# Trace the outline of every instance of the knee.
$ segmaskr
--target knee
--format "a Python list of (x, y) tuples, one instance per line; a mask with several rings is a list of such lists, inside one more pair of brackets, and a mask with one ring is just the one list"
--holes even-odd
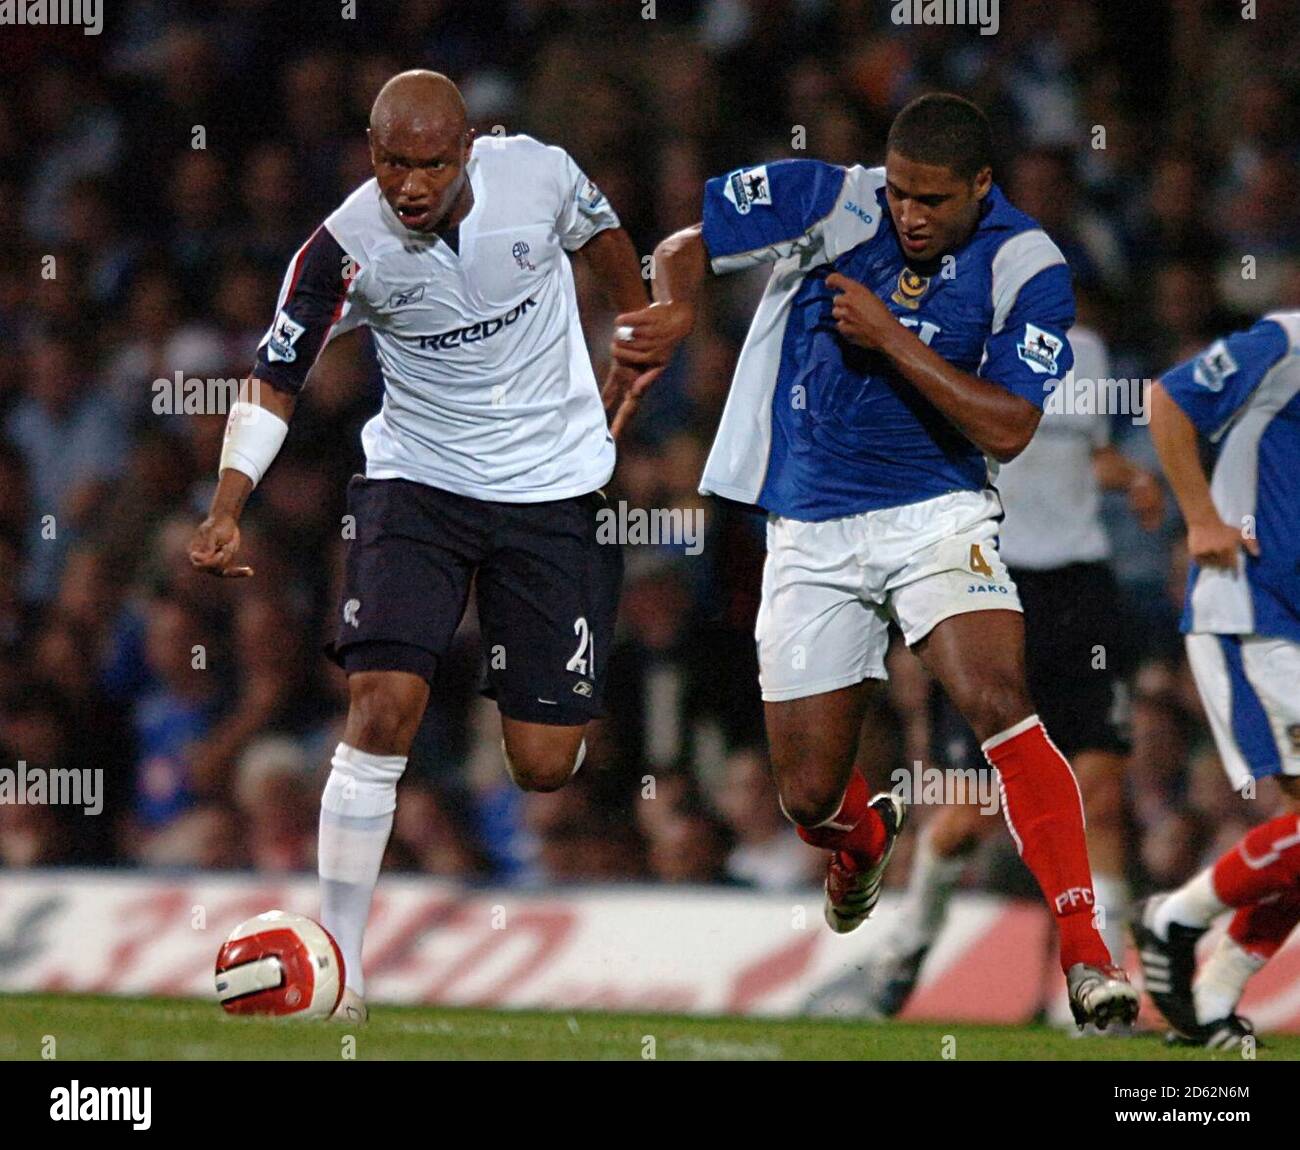
[(795, 782), (788, 782), (779, 788), (781, 807), (787, 817), (798, 826), (809, 828), (817, 826), (832, 818), (838, 810), (844, 798), (843, 790), (810, 785), (806, 779)]
[(525, 739), (511, 738), (508, 734), (503, 740), (503, 751), (507, 768), (514, 782), (524, 791), (548, 793), (562, 788), (576, 772), (585, 757), (586, 747), (585, 741), (580, 742), (576, 750), (568, 740)]
[(772, 772), (782, 811), (791, 822), (800, 827), (812, 828), (833, 818), (843, 802), (853, 771), (852, 753), (841, 753), (841, 749), (801, 742), (775, 748), (772, 757)]
[(1033, 713), (1034, 707), (1025, 690), (1021, 684), (993, 681), (978, 684), (964, 693), (962, 698), (954, 700), (981, 743), (1007, 730)]

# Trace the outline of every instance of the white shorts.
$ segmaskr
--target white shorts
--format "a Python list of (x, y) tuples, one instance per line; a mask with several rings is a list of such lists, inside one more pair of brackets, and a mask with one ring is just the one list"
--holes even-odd
[(762, 599), (756, 625), (762, 697), (767, 701), (788, 700), (836, 690), (869, 678), (884, 679), (889, 620), (896, 620), (908, 645), (915, 644), (943, 619), (967, 612), (996, 609), (1021, 611), (1019, 596), (995, 547), (1001, 505), (996, 493), (958, 491), (920, 502), (822, 522), (808, 522), (769, 516)]
[(1208, 718), (1222, 763), (1234, 789), (1241, 790), (1250, 780), (1279, 775), (1300, 775), (1300, 643), (1284, 639), (1247, 635), (1223, 635), (1201, 633), (1187, 635), (1185, 641), (1189, 662)]

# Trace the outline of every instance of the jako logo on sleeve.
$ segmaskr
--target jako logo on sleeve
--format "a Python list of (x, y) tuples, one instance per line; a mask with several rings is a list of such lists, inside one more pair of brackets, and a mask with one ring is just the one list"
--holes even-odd
[(68, 1087), (55, 1087), (51, 1092), (50, 1117), (52, 1121), (96, 1121), (131, 1122), (134, 1130), (149, 1130), (151, 1126), (151, 1087), (138, 1087), (82, 1086), (74, 1078)]

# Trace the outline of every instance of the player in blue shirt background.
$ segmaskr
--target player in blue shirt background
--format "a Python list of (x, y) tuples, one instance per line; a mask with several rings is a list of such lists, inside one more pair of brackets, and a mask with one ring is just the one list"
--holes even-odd
[[(1181, 625), (1192, 670), (1225, 771), (1244, 798), (1256, 798), (1256, 781), (1272, 777), (1281, 791), (1282, 813), (1256, 826), (1231, 850), (1175, 892), (1148, 899), (1132, 922), (1148, 992), (1168, 1020), (1187, 1041), (1225, 1049), (1240, 1046), (1254, 1028), (1234, 1012), (1249, 978), (1282, 946), (1300, 919), (1300, 311), (1268, 314), (1248, 330), (1218, 340), (1197, 357), (1171, 370), (1153, 388), (1150, 432), (1186, 522), (1191, 563)], [(1214, 920), (1231, 912), (1231, 918), (1215, 949), (1197, 973), (1195, 945)], [(1202, 437), (1218, 448), (1211, 477), (1207, 480), (1200, 454)]]
[[(884, 168), (842, 167), (814, 160), (785, 160), (737, 170), (706, 185), (702, 223), (667, 237), (654, 253), (654, 305), (619, 317), (613, 353), (620, 363), (643, 371), (665, 363), (692, 328), (699, 294), (708, 276), (770, 263), (771, 275), (741, 354), (700, 489), (767, 511), (768, 552), (756, 632), (771, 758), (782, 806), (806, 841), (831, 851), (826, 886), (826, 921), (837, 933), (855, 929), (872, 911), (906, 811), (897, 795), (871, 796), (855, 762), (870, 680), (882, 680), (891, 619), (971, 725), (999, 776), (1006, 824), (1056, 919), (1072, 1010), (1080, 1025), (1135, 1017), (1138, 997), (1098, 936), (1080, 796), (1073, 772), (1040, 723), (1025, 686), (1023, 625), (1017, 592), (996, 549), (1000, 504), (993, 482), (997, 464), (1014, 458), (1035, 432), (1048, 391), (1072, 366), (1066, 332), (1075, 319), (1070, 271), (1059, 250), (1034, 221), (1010, 205), (991, 178), (992, 137), (984, 113), (958, 96), (932, 93), (904, 107), (890, 129)], [(634, 387), (616, 417), (616, 429), (637, 404)]]

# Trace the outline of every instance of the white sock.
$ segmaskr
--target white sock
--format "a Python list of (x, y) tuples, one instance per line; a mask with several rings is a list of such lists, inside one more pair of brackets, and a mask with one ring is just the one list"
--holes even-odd
[(1204, 1024), (1224, 1018), (1233, 1012), (1243, 993), (1248, 979), (1268, 961), (1245, 950), (1226, 933), (1198, 972), (1193, 985), (1193, 993), (1197, 1022)]
[(1167, 931), (1170, 924), (1175, 923), (1198, 929), (1207, 928), (1214, 919), (1231, 908), (1220, 900), (1214, 889), (1212, 879), (1212, 868), (1206, 868), (1156, 906), (1151, 927), (1160, 938), (1167, 939)]
[(933, 846), (934, 831), (932, 822), (924, 828), (918, 839), (905, 896), (895, 919), (895, 927), (891, 934), (891, 947), (902, 954), (909, 954), (932, 944), (944, 922), (951, 897), (968, 859), (968, 854), (940, 858)]
[(1121, 876), (1093, 873), (1093, 891), (1097, 907), (1101, 909), (1101, 927), (1099, 931), (1115, 965), (1123, 966), (1127, 940), (1126, 932), (1130, 894), (1127, 884)]
[(372, 897), (392, 825), (396, 802), (396, 787), (407, 762), (406, 756), (389, 756), (367, 753), (340, 742), (331, 761), (332, 770), (322, 794), (318, 846), (322, 925), (335, 937), (344, 958), (347, 986), (364, 997), (365, 987), (361, 960), (362, 942)]

